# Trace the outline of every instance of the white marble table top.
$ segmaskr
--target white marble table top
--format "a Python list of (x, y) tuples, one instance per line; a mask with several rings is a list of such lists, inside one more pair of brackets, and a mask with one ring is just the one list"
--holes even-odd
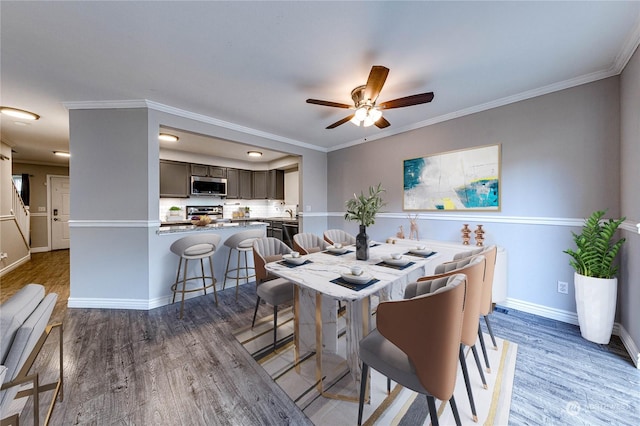
[[(433, 262), (435, 265), (444, 261), (439, 252), (427, 258), (406, 254), (411, 247), (381, 243), (371, 248), (369, 260), (365, 261), (356, 260), (355, 246), (344, 246), (351, 252), (338, 256), (325, 252), (318, 252), (303, 256), (313, 262), (291, 268), (278, 262), (271, 262), (266, 265), (267, 270), (300, 286), (311, 289), (336, 299), (352, 301), (362, 299), (378, 292), (393, 283), (405, 278), (418, 270), (424, 271), (425, 264)], [(348, 273), (352, 265), (358, 265), (362, 267), (363, 273), (368, 274), (380, 281), (358, 291), (330, 282), (330, 281), (340, 277), (344, 273)], [(392, 253), (401, 253), (415, 264), (401, 270), (375, 264), (382, 262), (383, 257), (387, 257)]]

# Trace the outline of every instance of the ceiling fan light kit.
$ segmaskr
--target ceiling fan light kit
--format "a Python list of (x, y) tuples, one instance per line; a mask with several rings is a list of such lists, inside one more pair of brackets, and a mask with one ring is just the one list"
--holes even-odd
[(380, 129), (390, 126), (389, 121), (382, 117), (382, 110), (387, 109), (398, 108), (431, 102), (434, 97), (433, 92), (422, 93), (392, 100), (376, 106), (376, 101), (389, 73), (389, 69), (383, 66), (373, 66), (370, 72), (366, 85), (361, 85), (352, 90), (351, 96), (355, 106), (336, 102), (313, 99), (307, 99), (307, 103), (325, 106), (355, 110), (355, 113), (348, 116), (326, 127), (326, 129), (333, 129), (349, 121), (358, 126), (368, 127), (375, 124)]
[(0, 106), (0, 113), (16, 118), (28, 120), (37, 120), (41, 117), (39, 115), (32, 112), (11, 107)]

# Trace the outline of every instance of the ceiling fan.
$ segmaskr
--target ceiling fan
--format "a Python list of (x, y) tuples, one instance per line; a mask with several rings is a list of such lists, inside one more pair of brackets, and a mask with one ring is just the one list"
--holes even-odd
[(306, 99), (307, 103), (340, 108), (355, 110), (354, 113), (326, 127), (326, 129), (333, 129), (349, 121), (356, 125), (367, 127), (374, 124), (380, 129), (388, 127), (390, 125), (389, 121), (382, 117), (382, 110), (405, 107), (415, 105), (431, 102), (435, 96), (433, 92), (422, 93), (396, 99), (378, 104), (375, 103), (389, 73), (389, 69), (383, 66), (373, 66), (371, 70), (366, 84), (359, 86), (352, 90), (351, 95), (355, 105), (350, 105), (336, 102), (313, 99)]

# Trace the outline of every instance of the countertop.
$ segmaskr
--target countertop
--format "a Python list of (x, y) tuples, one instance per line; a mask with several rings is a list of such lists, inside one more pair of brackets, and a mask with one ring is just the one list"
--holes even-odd
[(165, 223), (161, 225), (157, 232), (159, 234), (163, 234), (194, 231), (197, 232), (223, 230), (227, 230), (252, 227), (265, 226), (265, 223), (253, 220), (252, 222), (246, 221), (242, 223), (234, 222), (235, 223), (230, 222), (212, 223), (205, 226), (198, 226), (192, 225), (190, 222), (174, 224), (176, 223)]

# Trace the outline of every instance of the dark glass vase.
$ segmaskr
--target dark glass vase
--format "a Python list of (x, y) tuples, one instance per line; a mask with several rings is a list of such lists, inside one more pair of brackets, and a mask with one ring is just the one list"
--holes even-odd
[(366, 228), (364, 225), (360, 225), (360, 231), (356, 237), (356, 260), (369, 260), (369, 244), (368, 237), (366, 233)]

